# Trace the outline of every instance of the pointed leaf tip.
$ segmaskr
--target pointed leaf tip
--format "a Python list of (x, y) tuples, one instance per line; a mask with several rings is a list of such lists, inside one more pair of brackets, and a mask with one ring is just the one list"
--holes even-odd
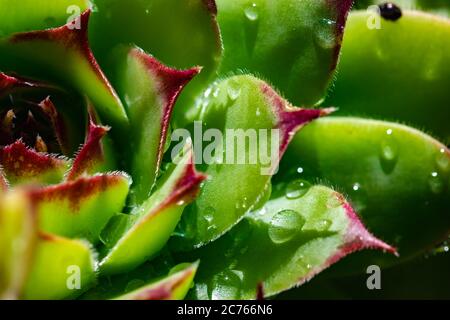
[(5, 95), (9, 93), (12, 90), (16, 88), (25, 87), (33, 87), (33, 84), (29, 82), (20, 80), (20, 79), (10, 76), (2, 72), (0, 72), (0, 97)]
[(94, 122), (94, 119), (92, 115), (90, 115), (89, 120), (89, 126), (85, 144), (82, 146), (75, 159), (72, 167), (67, 177), (67, 181), (72, 181), (76, 179), (86, 173), (91, 174), (95, 173), (97, 166), (104, 160), (103, 148), (101, 140), (107, 133), (110, 129), (110, 127), (98, 125)]
[(207, 175), (204, 174), (197, 171), (195, 167), (193, 149), (189, 146), (189, 152), (186, 158), (184, 158), (188, 160), (183, 160), (186, 164), (184, 171), (180, 178), (177, 182), (166, 202), (167, 205), (179, 202), (180, 201), (189, 202), (195, 199), (200, 189), (201, 183), (207, 179)]
[(320, 117), (329, 115), (336, 110), (334, 108), (318, 109), (307, 109), (294, 107), (287, 101), (280, 96), (271, 86), (266, 83), (261, 83), (261, 89), (263, 93), (267, 98), (272, 106), (273, 110), (279, 121), (278, 128), (282, 131), (280, 151), (284, 153), (289, 143), (292, 139), (295, 133), (303, 127), (303, 126)]
[(358, 216), (354, 210), (348, 202), (344, 200), (341, 195), (337, 194), (337, 196), (342, 197), (347, 216), (349, 219), (349, 223), (345, 237), (346, 244), (342, 250), (346, 255), (356, 251), (359, 251), (365, 249), (377, 249), (399, 256), (397, 249), (391, 246), (380, 240), (374, 236), (367, 230)]
[(179, 70), (167, 67), (159, 61), (139, 48), (125, 48), (125, 56), (123, 50), (118, 51), (114, 65), (117, 69), (116, 86), (121, 95), (127, 97), (126, 104), (131, 126), (130, 134), (134, 145), (129, 145), (129, 151), (130, 171), (135, 183), (133, 187), (134, 202), (140, 204), (145, 201), (155, 184), (161, 164), (174, 106), (181, 92), (194, 76), (198, 74), (201, 70), (198, 66), (188, 70)]
[(174, 274), (169, 274), (168, 276), (157, 282), (143, 287), (122, 296), (116, 298), (116, 300), (179, 300), (184, 298), (190, 288), (198, 267), (198, 262), (191, 265), (191, 266)]
[[(11, 50), (15, 57), (21, 57), (24, 59), (29, 60), (28, 56), (30, 51), (36, 50), (36, 47), (44, 45), (45, 52), (35, 56), (33, 62), (42, 64), (45, 67), (50, 68), (52, 72), (56, 74), (58, 79), (69, 81), (71, 85), (88, 96), (98, 107), (102, 117), (116, 125), (123, 128), (127, 126), (128, 119), (120, 99), (101, 69), (94, 56), (90, 48), (88, 40), (88, 26), (91, 10), (87, 9), (80, 16), (60, 27), (49, 29), (19, 33), (12, 35), (7, 43), (3, 44), (5, 52)], [(69, 79), (64, 78), (63, 75), (69, 73), (72, 75)], [(53, 56), (57, 56), (59, 58), (54, 60)], [(85, 81), (89, 79), (92, 81)]]
[(173, 104), (176, 99), (185, 85), (203, 69), (200, 67), (195, 67), (185, 70), (180, 70), (168, 67), (152, 56), (145, 53), (142, 49), (136, 48), (131, 50), (131, 55), (132, 55), (141, 62), (156, 79), (159, 84), (160, 94), (163, 94), (167, 100), (166, 104)]
[(64, 154), (68, 154), (70, 149), (68, 139), (66, 127), (63, 119), (57, 110), (49, 96), (39, 103), (39, 106), (41, 109), (47, 116), (53, 128), (56, 139), (61, 149)]

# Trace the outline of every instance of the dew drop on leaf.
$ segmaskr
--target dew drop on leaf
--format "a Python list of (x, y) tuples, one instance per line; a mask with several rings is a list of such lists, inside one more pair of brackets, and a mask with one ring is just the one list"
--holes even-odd
[(294, 237), (296, 233), (302, 229), (306, 222), (306, 220), (301, 214), (296, 211), (292, 210), (282, 210), (273, 216), (268, 230), (269, 236), (272, 241), (277, 244), (285, 243), (289, 241)]
[(253, 3), (247, 7), (244, 11), (245, 16), (248, 20), (253, 21), (259, 20), (258, 19), (259, 17), (258, 8), (256, 4), (257, 3)]
[(236, 271), (229, 270), (222, 272), (217, 275), (213, 278), (213, 282), (211, 296), (211, 300), (235, 300), (241, 297), (242, 284), (242, 280)]
[(330, 228), (332, 224), (332, 221), (327, 219), (321, 219), (323, 220), (319, 220), (315, 225), (315, 229), (319, 231), (320, 232), (328, 231)]
[(398, 157), (398, 145), (393, 134), (393, 130), (389, 128), (386, 132), (386, 136), (383, 140), (380, 146), (380, 151), (379, 157), (381, 166), (383, 171), (387, 174), (391, 173), (394, 169), (397, 163)]
[(429, 184), (431, 191), (435, 194), (439, 194), (443, 192), (444, 188), (444, 182), (442, 176), (437, 172), (432, 172), (430, 175), (429, 180)]
[(332, 20), (328, 19), (321, 19), (315, 26), (314, 28), (316, 44), (320, 47), (324, 49), (331, 49), (335, 48), (337, 44), (336, 39), (336, 22)]
[(288, 184), (285, 191), (285, 195), (287, 199), (297, 199), (302, 197), (308, 192), (311, 187), (311, 184), (307, 181), (299, 179), (292, 182)]

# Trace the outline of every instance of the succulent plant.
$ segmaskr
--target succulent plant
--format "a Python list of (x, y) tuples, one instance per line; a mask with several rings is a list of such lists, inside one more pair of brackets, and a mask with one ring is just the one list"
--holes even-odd
[[(328, 267), (332, 278), (361, 273), (371, 264), (386, 268), (408, 263), (443, 242), (450, 232), (450, 158), (449, 143), (450, 25), (446, 3), (426, 4), (434, 14), (405, 10), (394, 4), (378, 4), (378, 12), (351, 11), (352, 0), (57, 0), (0, 0), (0, 299), (250, 299), (271, 297), (307, 282)], [(226, 147), (225, 132), (245, 134), (240, 153)], [(251, 132), (267, 133), (255, 135), (255, 144), (262, 145), (268, 160), (260, 152), (252, 162)], [(368, 27), (369, 19), (378, 19), (376, 31)], [(408, 126), (404, 122), (434, 134), (437, 138)], [(357, 8), (367, 7), (372, 1), (360, 1)], [(200, 133), (207, 142), (197, 140)], [(203, 161), (208, 154), (213, 161)]]

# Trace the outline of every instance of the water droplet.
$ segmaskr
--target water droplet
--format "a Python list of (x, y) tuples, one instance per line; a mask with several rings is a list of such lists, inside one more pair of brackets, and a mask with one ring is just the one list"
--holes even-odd
[(272, 241), (277, 244), (285, 243), (289, 241), (295, 236), (296, 232), (300, 231), (303, 227), (306, 222), (305, 218), (299, 213), (293, 210), (282, 210), (273, 216), (268, 230), (269, 236)]
[(386, 136), (383, 140), (380, 147), (380, 155), (379, 153), (380, 164), (384, 172), (387, 174), (391, 173), (394, 169), (396, 165), (398, 158), (398, 145), (393, 134), (393, 130), (389, 128), (386, 132)]
[(256, 111), (256, 115), (258, 118), (261, 114), (261, 111), (259, 107), (258, 107)]
[(305, 171), (304, 170), (302, 167), (298, 167), (296, 171), (297, 171), (297, 173), (301, 174)]
[(240, 211), (242, 209), (247, 209), (248, 207), (248, 199), (249, 198), (245, 197), (239, 200), (237, 200), (235, 207), (236, 209)]
[(332, 221), (327, 219), (323, 219), (319, 221), (315, 224), (315, 229), (319, 231), (320, 232), (328, 231), (330, 228), (332, 224)]
[(234, 271), (228, 270), (223, 272), (222, 272), (214, 277), (213, 281), (211, 297), (212, 300), (235, 300), (240, 298), (241, 296), (242, 285), (242, 281), (239, 275)]
[(204, 231), (208, 232), (212, 232), (217, 229), (217, 227), (214, 223), (214, 217), (216, 212), (215, 208), (209, 206), (205, 208), (203, 212), (203, 220), (201, 223), (202, 227), (201, 227)]
[(227, 92), (229, 97), (232, 101), (236, 101), (239, 97), (241, 93), (241, 89), (238, 83), (234, 81), (229, 81), (228, 84)]
[(432, 192), (436, 194), (439, 194), (443, 192), (444, 188), (444, 182), (441, 176), (438, 172), (432, 172), (430, 175), (429, 181), (429, 185)]
[(308, 192), (311, 187), (310, 183), (304, 180), (299, 179), (292, 182), (288, 184), (285, 191), (285, 195), (287, 199), (297, 199), (302, 197)]
[(253, 3), (245, 9), (244, 12), (246, 18), (251, 21), (255, 21), (258, 20), (259, 16), (258, 8), (256, 4), (257, 3)]
[(315, 26), (315, 31), (314, 29), (315, 34), (316, 44), (324, 49), (332, 49), (336, 47), (337, 43), (336, 30), (337, 26), (335, 21), (328, 19), (321, 19)]
[(359, 191), (359, 190), (361, 187), (359, 183), (355, 183), (352, 187), (353, 191)]
[(436, 158), (436, 164), (440, 170), (444, 171), (445, 172), (449, 171), (450, 167), (450, 157), (449, 155), (443, 147), (442, 149), (440, 149), (438, 154)]
[(362, 187), (360, 183), (356, 182), (351, 187), (350, 193), (351, 199), (352, 204), (356, 212), (360, 213), (366, 208), (368, 199), (367, 194)]

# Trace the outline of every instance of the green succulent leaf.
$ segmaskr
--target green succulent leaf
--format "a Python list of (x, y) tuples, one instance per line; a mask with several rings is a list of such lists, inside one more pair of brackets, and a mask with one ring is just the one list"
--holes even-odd
[(40, 300), (49, 300), (71, 298), (78, 296), (90, 287), (94, 282), (96, 277), (95, 270), (95, 257), (90, 245), (86, 242), (79, 240), (73, 240), (60, 237), (53, 235), (41, 233), (39, 236), (29, 274), (27, 278), (25, 287), (22, 298), (29, 300), (39, 299)]
[(186, 268), (173, 274), (170, 274), (166, 277), (156, 282), (140, 288), (121, 296), (114, 299), (116, 300), (182, 300), (186, 295), (193, 284), (194, 277), (198, 268), (198, 263), (193, 263)]
[(60, 0), (56, 1), (50, 0), (21, 0), (20, 2), (13, 0), (2, 0), (0, 8), (0, 36), (6, 36), (14, 33), (40, 30), (57, 27), (66, 23), (70, 18), (71, 14), (76, 13), (78, 10), (83, 11), (90, 8), (90, 4), (89, 0)]
[[(450, 229), (450, 187), (450, 151), (442, 144), (417, 130), (398, 124), (386, 122), (353, 118), (330, 118), (317, 121), (296, 136), (286, 154), (285, 161), (281, 163), (279, 181), (283, 181), (286, 175), (308, 180), (320, 179), (339, 187), (347, 194), (367, 227), (383, 240), (393, 244), (397, 247), (402, 260), (408, 259), (432, 246), (443, 239)], [(400, 259), (380, 258), (371, 253), (364, 255), (365, 267), (369, 261), (385, 266), (400, 262)], [(357, 271), (344, 263), (346, 271), (351, 272)], [(360, 263), (357, 267), (361, 269)]]
[(74, 238), (84, 238), (94, 243), (98, 241), (100, 233), (112, 216), (121, 211), (125, 203), (131, 181), (127, 175), (122, 173), (114, 173), (112, 174), (106, 174), (96, 175), (92, 177), (81, 177), (73, 181), (66, 182), (56, 185), (43, 188), (37, 188), (29, 191), (30, 197), (35, 207), (35, 211), (39, 218), (39, 227), (41, 231), (65, 237)]
[(23, 286), (25, 282), (37, 236), (36, 227), (36, 222), (29, 202), (27, 198), (23, 193), (17, 191), (4, 194), (0, 194), (0, 299), (17, 299), (20, 295)]
[(87, 95), (97, 108), (100, 115), (107, 123), (123, 129), (127, 126), (127, 117), (121, 101), (99, 67), (89, 47), (87, 36), (87, 30), (90, 11), (86, 10), (81, 16), (61, 27), (51, 29), (17, 33), (0, 40), (0, 68), (15, 71), (25, 75), (46, 78), (70, 85), (83, 94)]
[[(363, 226), (350, 206), (340, 194), (326, 187), (309, 185), (309, 189), (300, 189), (296, 197), (287, 198), (282, 195), (271, 200), (262, 208), (247, 215), (244, 220), (222, 238), (200, 250), (197, 254), (203, 263), (196, 278), (196, 284), (193, 294), (197, 299), (256, 299), (258, 284), (262, 283), (265, 296), (271, 296), (304, 283), (326, 268), (352, 252), (368, 248), (372, 248), (395, 252), (394, 249), (372, 236)], [(216, 258), (218, 251), (224, 253), (220, 260)], [(262, 264), (261, 257), (268, 257)]]
[(51, 184), (60, 182), (67, 171), (71, 164), (69, 160), (63, 157), (57, 157), (44, 153), (40, 153), (27, 147), (20, 139), (13, 144), (2, 148), (0, 148), (0, 166), (3, 168), (3, 172), (9, 183), (13, 186), (21, 184)]
[(405, 122), (418, 126), (441, 137), (441, 139), (450, 141), (450, 128), (447, 121), (450, 117), (449, 104), (450, 97), (448, 89), (450, 84), (450, 20), (416, 11), (404, 11), (402, 17), (395, 22), (380, 19), (380, 29), (368, 29), (368, 21), (377, 17), (376, 13), (358, 12), (352, 13), (349, 17), (344, 39), (338, 78), (327, 102), (338, 107), (347, 114), (367, 115)]
[(218, 20), (222, 30), (224, 46), (224, 58), (220, 70), (221, 75), (241, 70), (247, 70), (266, 79), (285, 94), (290, 101), (299, 105), (314, 105), (323, 99), (337, 64), (346, 17), (353, 1), (349, 0), (279, 0), (275, 1), (263, 0), (218, 0)]
[(170, 120), (175, 102), (183, 88), (200, 70), (196, 68), (184, 71), (179, 71), (165, 66), (151, 56), (139, 49), (126, 47), (118, 49), (113, 63), (116, 69), (114, 82), (120, 95), (125, 97), (126, 107), (130, 122), (130, 138), (127, 142), (128, 160), (134, 183), (132, 189), (133, 202), (139, 204), (148, 199), (157, 178), (161, 164), (169, 128)]
[[(203, 73), (191, 82), (183, 92), (179, 118), (183, 121), (185, 107), (190, 105), (194, 96), (204, 88), (207, 82), (214, 75), (221, 59), (222, 46), (219, 28), (216, 19), (216, 6), (214, 0), (193, 0), (189, 1), (169, 0), (132, 0), (128, 1), (114, 0), (96, 0), (96, 6), (97, 10), (94, 12), (90, 32), (94, 51), (100, 61), (106, 61), (112, 49), (119, 45), (132, 43), (153, 55), (165, 64), (180, 69), (186, 69), (196, 65), (203, 66)], [(107, 33), (115, 36), (107, 37)]]
[(180, 220), (183, 210), (189, 202), (193, 200), (198, 192), (200, 184), (206, 177), (196, 172), (193, 163), (193, 154), (192, 149), (189, 145), (184, 149), (185, 153), (178, 165), (164, 175), (156, 190), (149, 199), (132, 211), (130, 215), (118, 216), (122, 221), (113, 221), (113, 227), (110, 227), (104, 238), (113, 239), (107, 247), (108, 251), (100, 264), (100, 270), (103, 275), (113, 274), (130, 271), (158, 253), (164, 246)]
[(111, 164), (115, 162), (115, 157), (111, 145), (107, 143), (107, 161), (105, 158), (103, 141), (101, 141), (110, 129), (110, 128), (96, 124), (92, 116), (90, 115), (88, 131), (84, 145), (80, 149), (66, 178), (67, 181), (72, 181), (86, 174), (93, 174), (106, 171), (115, 167)]
[[(185, 212), (178, 237), (173, 238), (174, 248), (185, 250), (194, 247), (198, 247), (218, 238), (241, 220), (245, 213), (251, 210), (268, 188), (271, 176), (275, 171), (279, 161), (294, 133), (309, 122), (328, 113), (332, 110), (315, 110), (295, 108), (282, 98), (264, 82), (251, 76), (236, 76), (222, 81), (206, 91), (204, 101), (200, 101), (197, 118), (198, 122), (194, 123), (194, 135), (197, 140), (204, 135), (213, 142), (204, 149), (199, 142), (195, 140), (196, 156), (209, 178), (205, 183), (198, 198)], [(190, 135), (186, 129), (186, 133), (178, 132), (183, 139)], [(251, 149), (250, 145), (254, 147), (259, 146), (261, 150)], [(229, 132), (223, 136), (221, 132)]]

